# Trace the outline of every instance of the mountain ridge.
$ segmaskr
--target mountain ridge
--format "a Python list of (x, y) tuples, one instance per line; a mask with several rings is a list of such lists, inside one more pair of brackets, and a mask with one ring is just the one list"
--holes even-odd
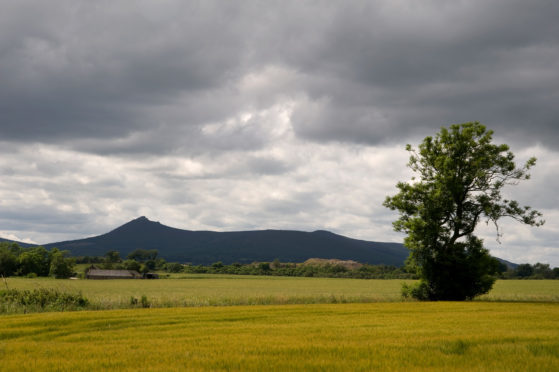
[(62, 250), (69, 250), (73, 256), (79, 255), (100, 256), (111, 250), (120, 251), (122, 258), (135, 249), (157, 249), (160, 256), (169, 261), (188, 262), (194, 264), (208, 264), (218, 261), (229, 263), (237, 262), (244, 263), (256, 261), (271, 261), (277, 258), (283, 262), (301, 262), (311, 258), (353, 259), (360, 262), (373, 264), (402, 265), (408, 254), (407, 249), (398, 243), (372, 242), (350, 238), (323, 230), (308, 232), (292, 230), (258, 230), (225, 232), (185, 230), (167, 226), (142, 216), (126, 223), (104, 234), (82, 239), (50, 243), (43, 246), (48, 248), (56, 247)]
[[(310, 258), (354, 260), (363, 263), (402, 266), (410, 252), (400, 243), (376, 242), (350, 238), (325, 230), (306, 232), (294, 230), (276, 230), (272, 229), (244, 231), (220, 232), (203, 230), (199, 231), (186, 230), (167, 226), (142, 216), (126, 223), (104, 234), (87, 238), (43, 244), (47, 248), (57, 247), (62, 250), (68, 250), (74, 256), (101, 256), (111, 250), (119, 251), (123, 258), (136, 249), (157, 249), (160, 257), (170, 261), (205, 265), (220, 261), (226, 264), (235, 262), (246, 263), (257, 261), (271, 262), (276, 258), (283, 262), (302, 262)], [(4, 241), (16, 243), (25, 248), (36, 245), (0, 238), (0, 242)], [(501, 262), (512, 268), (517, 267), (516, 263), (497, 258)]]

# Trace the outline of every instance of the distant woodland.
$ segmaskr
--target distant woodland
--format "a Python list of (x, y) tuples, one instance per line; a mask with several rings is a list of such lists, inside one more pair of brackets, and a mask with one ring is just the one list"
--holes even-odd
[[(169, 262), (158, 256), (158, 250), (137, 249), (122, 259), (118, 251), (108, 251), (102, 256), (86, 256), (70, 257), (66, 251), (61, 251), (56, 248), (47, 249), (41, 246), (33, 247), (21, 247), (16, 243), (0, 242), (0, 275), (5, 277), (12, 276), (68, 278), (77, 275), (74, 269), (76, 264), (94, 264), (100, 268), (134, 270), (143, 273), (153, 271), (172, 273), (193, 273), (276, 276), (317, 277), (372, 279), (414, 279), (418, 277), (412, 268), (404, 266), (363, 264), (349, 260), (322, 259), (314, 258), (301, 263), (281, 262), (278, 258), (270, 262), (234, 263), (226, 265), (219, 261), (208, 265), (194, 265), (186, 263)], [(504, 279), (559, 279), (559, 268), (551, 268), (549, 264), (538, 263), (534, 264), (524, 263), (511, 268), (501, 263), (499, 278)]]

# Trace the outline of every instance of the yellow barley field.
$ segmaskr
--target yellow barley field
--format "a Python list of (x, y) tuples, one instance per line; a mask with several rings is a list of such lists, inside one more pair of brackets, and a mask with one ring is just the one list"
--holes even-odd
[(314, 371), (559, 371), (559, 303), (453, 302), (426, 303), (408, 302), (389, 303), (212, 307), (157, 309), (143, 309), (7, 315), (0, 318), (0, 371)]

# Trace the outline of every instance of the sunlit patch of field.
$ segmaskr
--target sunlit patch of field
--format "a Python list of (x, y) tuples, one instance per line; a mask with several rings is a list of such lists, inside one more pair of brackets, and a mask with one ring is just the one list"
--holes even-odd
[(219, 307), (93, 311), (2, 316), (0, 324), (0, 371), (136, 371), (140, 370), (159, 371), (275, 371), (295, 370), (306, 371), (434, 370), (445, 371), (559, 371), (559, 304), (539, 303), (469, 302), (463, 303), (441, 302), (437, 303), (391, 302), (389, 303)]

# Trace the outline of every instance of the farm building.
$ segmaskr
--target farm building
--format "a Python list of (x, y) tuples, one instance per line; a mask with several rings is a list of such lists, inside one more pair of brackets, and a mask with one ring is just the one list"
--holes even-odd
[(90, 268), (86, 270), (85, 275), (86, 279), (142, 279), (142, 275), (134, 270), (112, 270), (104, 269)]

